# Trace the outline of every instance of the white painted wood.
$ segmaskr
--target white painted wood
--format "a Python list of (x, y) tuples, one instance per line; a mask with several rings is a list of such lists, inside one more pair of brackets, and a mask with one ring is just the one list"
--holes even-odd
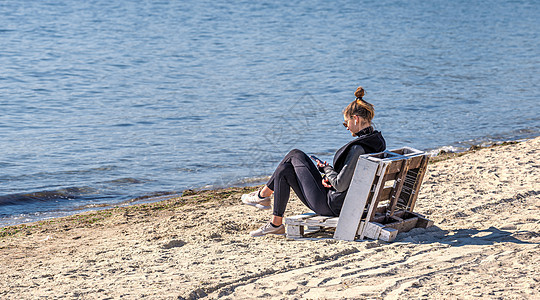
[(320, 226), (321, 224), (321, 222), (317, 220), (308, 219), (303, 222), (303, 223), (308, 226)]
[(304, 229), (304, 235), (310, 233), (318, 232), (321, 231), (321, 227), (319, 226), (308, 226), (308, 227)]
[(302, 225), (303, 223), (303, 221), (301, 220), (287, 220), (287, 219), (283, 222), (287, 225)]
[(303, 227), (301, 226), (291, 225), (287, 225), (286, 236), (290, 238), (299, 238), (303, 236)]
[(365, 223), (364, 221), (361, 221), (356, 234), (357, 236), (361, 234), (363, 230)]
[(321, 225), (328, 227), (336, 227), (338, 223), (339, 219), (338, 217), (335, 217), (328, 219)]
[[(373, 200), (377, 199), (379, 193), (381, 189), (381, 186), (384, 181), (384, 177), (386, 173), (386, 170), (390, 162), (384, 161), (380, 163), (382, 171), (381, 170), (380, 174), (375, 191), (372, 198)], [(370, 217), (376, 205), (373, 202), (369, 207), (365, 221), (367, 224), (370, 220)], [(364, 226), (364, 227), (360, 236), (361, 241), (364, 237), (364, 232), (366, 228), (366, 226)]]
[(391, 228), (383, 228), (380, 232), (378, 239), (388, 242), (389, 242), (393, 241), (396, 237), (398, 233), (398, 230)]
[(384, 227), (382, 224), (374, 222), (368, 222), (364, 230), (364, 234), (366, 238), (374, 239), (378, 239), (381, 231)]
[(395, 152), (403, 150), (404, 154), (403, 155), (408, 157), (420, 155), (424, 154), (425, 152), (409, 147), (406, 146), (401, 148), (390, 150), (390, 152)]
[(315, 217), (314, 217), (307, 219), (304, 221), (306, 225), (313, 226), (321, 226), (323, 222), (327, 219), (332, 218), (328, 216), (317, 216)]
[(379, 166), (379, 163), (366, 159), (361, 156), (358, 160), (356, 166), (340, 215), (334, 237), (336, 239), (351, 241), (355, 239), (356, 233), (368, 199), (372, 184)]
[(339, 219), (338, 217), (324, 216), (320, 216), (313, 213), (308, 214), (298, 215), (286, 218), (284, 222), (287, 225), (296, 225), (309, 226), (330, 227), (336, 227)]
[(309, 218), (313, 216), (317, 216), (315, 215), (317, 214), (309, 212), (311, 213), (306, 213), (285, 218), (284, 224), (294, 225), (298, 225), (305, 219)]
[(315, 221), (316, 221), (321, 223), (328, 219), (333, 218), (329, 216), (316, 216), (309, 219)]
[(286, 219), (296, 220), (299, 219), (304, 219), (309, 218), (316, 215), (315, 213), (304, 213), (304, 214), (292, 216), (293, 217), (287, 217)]

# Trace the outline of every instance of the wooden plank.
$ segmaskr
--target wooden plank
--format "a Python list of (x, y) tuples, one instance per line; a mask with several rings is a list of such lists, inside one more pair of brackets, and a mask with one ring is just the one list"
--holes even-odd
[(398, 178), (399, 174), (399, 172), (395, 172), (397, 173), (387, 174), (385, 175), (383, 179), (385, 182), (390, 180), (394, 180)]
[(418, 155), (420, 156), (415, 156), (410, 158), (409, 161), (409, 169), (414, 169), (419, 168), (421, 164), (423, 159), (423, 155)]
[(403, 217), (405, 213), (409, 213), (407, 211), (403, 210), (399, 210), (395, 212), (393, 216), (393, 218), (401, 218)]
[(414, 218), (407, 219), (397, 222), (393, 223), (385, 224), (385, 228), (392, 228), (397, 230), (400, 232), (406, 232), (416, 227), (417, 221), (418, 221), (418, 217), (412, 217)]
[(417, 221), (416, 227), (421, 228), (426, 228), (430, 227), (434, 225), (434, 221), (431, 220), (426, 218), (421, 217), (419, 218), (418, 219), (418, 223)]
[(304, 221), (300, 219), (285, 219), (285, 222), (283, 222), (287, 225), (304, 225)]
[(396, 179), (397, 184), (394, 188), (393, 193), (391, 196), (389, 208), (390, 210), (390, 214), (388, 215), (392, 216), (394, 213), (403, 185), (405, 181), (405, 178), (409, 169), (409, 164), (410, 160), (404, 160), (402, 164), (403, 164), (401, 171), (401, 172), (398, 179)]
[[(372, 199), (370, 204), (369, 202), (369, 207), (368, 212), (366, 216), (366, 222), (368, 222), (372, 220), (378, 210), (379, 201), (380, 201), (379, 195), (384, 187), (384, 183), (385, 183), (384, 179), (382, 181), (380, 178), (384, 178), (384, 172), (383, 174), (379, 179), (376, 189), (375, 194), (374, 192)], [(385, 162), (383, 168), (384, 170), (389, 163), (389, 162)]]
[(316, 214), (302, 218), (297, 218), (293, 219), (285, 220), (285, 224), (295, 225), (316, 226), (321, 226), (321, 224), (325, 222), (324, 221), (334, 217), (328, 216), (322, 216)]
[(365, 223), (364, 221), (361, 221), (359, 226), (358, 227), (356, 235), (358, 235), (358, 236), (362, 233)]
[[(375, 214), (386, 214), (387, 207), (388, 206), (384, 205), (379, 204), (375, 211)], [(387, 199), (382, 199), (385, 200)]]
[(381, 192), (379, 197), (380, 199), (380, 201), (382, 201), (390, 199), (390, 195), (391, 195), (394, 188), (395, 187), (385, 187)]
[(291, 220), (297, 220), (309, 218), (314, 216), (317, 215), (316, 213), (312, 212), (308, 213), (305, 213), (300, 215), (290, 216), (292, 217), (287, 217), (286, 220), (288, 219)]
[(426, 228), (430, 227), (434, 225), (434, 221), (431, 220), (426, 218), (424, 215), (417, 213), (412, 212), (409, 214), (417, 216), (418, 218), (418, 222), (416, 223), (416, 227), (419, 228)]
[[(369, 208), (365, 221), (366, 223), (370, 221), (370, 220), (373, 216), (375, 212), (375, 210), (378, 206), (378, 196), (380, 192), (384, 187), (383, 180), (386, 171), (386, 167), (387, 167), (389, 163), (387, 162), (383, 162), (381, 163), (382, 167), (382, 170), (381, 175), (377, 183), (377, 186), (373, 195), (371, 203), (369, 204)], [(364, 235), (365, 225), (364, 227), (361, 234), (360, 235), (360, 239), (364, 239)]]
[(336, 239), (351, 241), (355, 239), (356, 233), (368, 199), (376, 172), (379, 168), (379, 163), (370, 161), (362, 157), (360, 157), (357, 162), (355, 170), (344, 203), (342, 207), (334, 237)]
[(383, 223), (386, 218), (386, 215), (378, 215), (374, 216), (374, 217), (370, 219), (370, 222)]
[(332, 217), (334, 218), (330, 218), (323, 222), (321, 225), (327, 227), (336, 227), (339, 221), (339, 217)]
[(397, 237), (398, 231), (398, 230), (391, 228), (382, 228), (379, 235), (379, 239), (387, 242), (391, 242)]
[[(367, 158), (367, 159), (377, 163), (388, 157), (388, 151), (384, 151), (379, 153), (367, 154), (363, 156)], [(389, 155), (393, 155), (395, 154), (391, 154)]]
[(364, 236), (367, 238), (374, 239), (378, 239), (381, 231), (385, 226), (379, 223), (373, 222), (367, 222), (365, 228), (363, 231)]
[(316, 224), (320, 224), (322, 223), (326, 220), (333, 217), (327, 216), (317, 216), (310, 218), (305, 221), (311, 223)]
[(288, 225), (314, 226), (323, 227), (336, 227), (338, 223), (339, 217), (323, 216), (318, 215), (314, 214), (316, 215), (309, 216), (306, 218), (298, 218), (292, 219), (286, 218), (284, 223)]
[(423, 159), (421, 165), (419, 168), (419, 170), (414, 189), (413, 189), (411, 197), (408, 204), (407, 203), (407, 207), (411, 213), (414, 209), (415, 203), (418, 196), (418, 193), (423, 180), (423, 178), (426, 172), (427, 166), (429, 160), (429, 156), (424, 154)]
[(400, 148), (398, 149), (394, 149), (390, 150), (391, 152), (402, 155), (403, 155), (407, 154), (405, 153), (406, 149), (404, 148)]
[(401, 171), (402, 164), (398, 162), (402, 161), (400, 160), (398, 161), (392, 161), (392, 162), (387, 168), (386, 174), (393, 174)]
[(391, 219), (395, 220), (395, 222), (400, 222), (404, 220), (405, 219), (403, 219), (400, 217), (393, 215), (395, 216), (391, 216)]
[(304, 220), (303, 223), (308, 226), (319, 226), (321, 225), (321, 221), (314, 219), (316, 220), (312, 219), (306, 219), (308, 220)]
[(414, 156), (419, 155), (424, 153), (425, 152), (409, 147), (401, 147), (403, 148), (389, 150), (391, 151), (390, 152), (406, 156)]
[(317, 216), (317, 214), (313, 213), (309, 212), (311, 213), (306, 213), (285, 218), (284, 224), (294, 225), (300, 225), (303, 221), (305, 219), (315, 216)]
[(308, 227), (304, 229), (304, 236), (308, 234), (312, 234), (317, 233), (322, 231), (322, 228), (319, 226), (308, 226)]
[(287, 225), (286, 236), (286, 237), (291, 238), (298, 238), (303, 237), (304, 231), (303, 233), (304, 229), (303, 226), (289, 225)]

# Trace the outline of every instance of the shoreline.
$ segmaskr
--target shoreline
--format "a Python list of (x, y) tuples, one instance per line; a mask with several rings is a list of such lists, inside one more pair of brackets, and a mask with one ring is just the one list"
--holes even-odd
[[(57, 216), (9, 225), (0, 226), (0, 230), (7, 227), (17, 226), (27, 224), (31, 224), (60, 218), (64, 218), (80, 214), (84, 214), (94, 212), (137, 205), (148, 204), (156, 202), (165, 201), (173, 198), (182, 197), (183, 193), (187, 193), (211, 191), (215, 191), (232, 188), (252, 188), (264, 184), (264, 180), (260, 181), (260, 184), (254, 186), (250, 184), (259, 182), (250, 178), (246, 181), (242, 180), (237, 184), (232, 184), (228, 186), (220, 186), (208, 188), (208, 185), (204, 185), (198, 188), (187, 189), (180, 192), (158, 192), (151, 194), (143, 195), (114, 204), (102, 204), (91, 207), (83, 207), (75, 209), (71, 211), (61, 211), (65, 216)], [(484, 142), (478, 145), (474, 145), (463, 151), (447, 151), (445, 146), (430, 150), (425, 151), (431, 154), (430, 163), (432, 163), (457, 157), (482, 149), (502, 146), (520, 143), (535, 139), (536, 138), (529, 138), (527, 139), (501, 141), (486, 143)], [(255, 178), (263, 178), (263, 176), (259, 176)], [(270, 177), (266, 175), (266, 179)]]
[[(531, 299), (539, 296), (540, 258), (540, 185), (540, 137), (523, 142), (481, 149), (430, 164), (421, 189), (415, 211), (427, 216), (435, 222), (435, 226), (399, 234), (393, 243), (368, 240), (351, 242), (337, 241), (326, 237), (314, 240), (292, 240), (281, 236), (249, 237), (248, 232), (257, 228), (267, 221), (271, 212), (240, 204), (240, 195), (256, 187), (249, 187), (187, 192), (180, 197), (157, 202), (90, 212), (61, 218), (7, 227), (0, 229), (0, 262), (4, 267), (0, 272), (0, 297), (4, 299), (51, 298), (140, 298), (144, 297), (165, 299), (268, 298), (332, 298), (460, 298), (466, 296), (473, 299), (496, 298)], [(308, 211), (294, 195), (286, 211), (287, 216)]]

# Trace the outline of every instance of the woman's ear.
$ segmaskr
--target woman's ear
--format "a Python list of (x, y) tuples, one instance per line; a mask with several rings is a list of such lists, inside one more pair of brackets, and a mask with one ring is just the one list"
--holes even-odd
[(356, 121), (357, 119), (358, 125), (359, 123), (361, 127), (364, 127), (369, 125), (369, 122), (364, 118), (359, 116), (355, 116), (357, 117)]

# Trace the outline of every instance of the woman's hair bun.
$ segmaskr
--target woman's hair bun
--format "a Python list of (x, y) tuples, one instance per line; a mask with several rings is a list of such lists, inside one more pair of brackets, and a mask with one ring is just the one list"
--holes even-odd
[(363, 87), (359, 86), (361, 87), (358, 87), (354, 94), (355, 96), (356, 97), (362, 99), (365, 94), (365, 92), (363, 88)]
[(354, 94), (357, 98), (354, 100), (345, 108), (343, 112), (346, 117), (350, 117), (354, 115), (358, 116), (362, 118), (370, 125), (375, 114), (373, 105), (362, 99), (365, 94), (363, 87), (359, 86)]

